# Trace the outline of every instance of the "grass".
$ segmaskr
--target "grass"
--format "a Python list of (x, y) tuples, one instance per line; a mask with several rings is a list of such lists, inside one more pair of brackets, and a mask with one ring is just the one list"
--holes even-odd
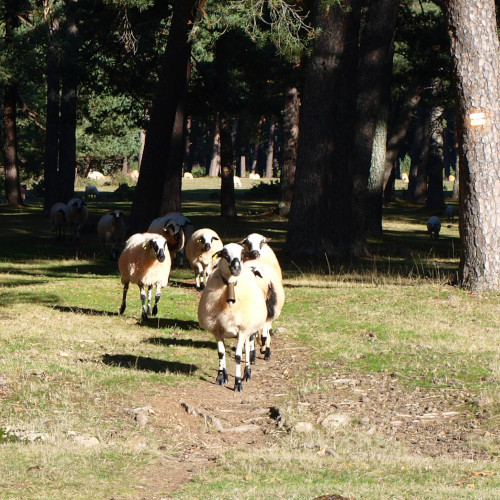
[[(214, 195), (219, 181), (199, 178), (184, 184), (184, 209), (196, 227), (211, 226), (226, 240), (236, 240), (252, 232), (270, 234), (283, 264), (287, 298), (278, 326), (289, 343), (301, 348), (301, 369), (291, 373), (294, 389), (280, 403), (291, 426), (298, 421), (317, 418), (308, 408), (297, 403), (321, 393), (330, 398), (332, 378), (347, 373), (366, 378), (395, 374), (402, 391), (438, 391), (464, 395), (453, 404), (473, 417), (479, 409), (484, 417), (473, 421), (476, 431), (467, 445), (482, 449), (491, 458), (472, 461), (451, 456), (418, 456), (409, 444), (389, 438), (377, 430), (369, 435), (354, 424), (330, 434), (319, 428), (309, 436), (278, 430), (272, 447), (258, 450), (242, 447), (230, 450), (211, 468), (201, 472), (173, 496), (179, 499), (211, 498), (304, 499), (335, 493), (358, 499), (491, 499), (500, 497), (499, 435), (500, 395), (500, 294), (472, 295), (449, 285), (457, 269), (459, 244), (457, 224), (443, 227), (441, 240), (430, 242), (424, 228), (429, 212), (398, 200), (385, 207), (384, 238), (370, 242), (376, 253), (374, 259), (349, 262), (291, 262), (283, 249), (287, 222), (270, 214), (274, 202), (245, 198), (253, 182), (243, 178), (244, 189), (237, 192), (238, 221), (221, 221)], [(17, 209), (0, 208), (0, 367), (0, 499), (121, 499), (156, 498), (150, 490), (150, 474), (167, 457), (178, 452), (178, 444), (157, 424), (140, 430), (141, 446), (134, 446), (139, 430), (125, 410), (144, 406), (173, 387), (189, 387), (213, 379), (214, 337), (199, 329), (196, 318), (197, 293), (186, 284), (193, 282), (190, 270), (173, 270), (172, 283), (160, 302), (160, 317), (139, 322), (140, 301), (137, 291), (131, 288), (126, 313), (117, 315), (122, 293), (115, 263), (103, 257), (95, 236), (95, 225), (101, 214), (112, 208), (130, 211), (130, 202), (114, 203), (111, 195), (102, 202), (90, 202), (91, 221), (79, 245), (67, 241), (56, 244), (38, 203)], [(12, 437), (7, 428), (42, 436), (37, 440)], [(320, 456), (311, 444), (326, 444), (335, 454)], [(97, 445), (84, 446), (76, 438), (96, 437)]]

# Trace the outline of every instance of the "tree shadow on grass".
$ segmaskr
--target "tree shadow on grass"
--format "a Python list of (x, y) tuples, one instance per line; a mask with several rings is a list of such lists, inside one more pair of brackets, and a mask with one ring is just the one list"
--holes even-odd
[(82, 314), (92, 316), (119, 316), (118, 312), (114, 312), (104, 311), (86, 308), (65, 306), (55, 305), (53, 308), (62, 312), (68, 312), (76, 314)]
[(150, 338), (143, 340), (143, 342), (152, 344), (157, 345), (168, 346), (166, 347), (175, 346), (192, 347), (197, 348), (216, 349), (217, 347), (216, 342), (199, 340), (187, 339), (170, 338), (162, 337), (150, 337)]
[(177, 373), (189, 375), (193, 374), (198, 369), (196, 365), (177, 362), (164, 361), (147, 357), (129, 355), (125, 354), (116, 354), (114, 355), (106, 354), (102, 356), (102, 362), (108, 366), (112, 366), (132, 369), (142, 371), (148, 371), (158, 373)]

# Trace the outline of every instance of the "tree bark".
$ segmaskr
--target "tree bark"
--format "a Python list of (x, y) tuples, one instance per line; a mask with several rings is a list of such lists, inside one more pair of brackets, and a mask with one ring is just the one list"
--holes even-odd
[(174, 0), (173, 14), (165, 53), (159, 78), (157, 91), (153, 101), (150, 121), (147, 131), (142, 163), (129, 223), (129, 229), (133, 233), (145, 231), (153, 219), (161, 214), (161, 207), (163, 188), (167, 174), (167, 164), (171, 147), (173, 130), (178, 107), (186, 88), (187, 65), (189, 64), (191, 47), (188, 37), (191, 30), (198, 3), (196, 0)]
[[(17, 82), (12, 80), (7, 83), (4, 93), (4, 144), (5, 166), (5, 186), (6, 202), (10, 205), (14, 206), (23, 204), (20, 189), (19, 172), (17, 148), (17, 112), (18, 90)], [(12, 50), (14, 42), (14, 31), (18, 24), (17, 18), (18, 12), (18, 2), (15, 0), (10, 0), (6, 3), (5, 16), (5, 44), (7, 48)]]
[(266, 160), (265, 177), (269, 178), (273, 177), (274, 150), (275, 134), (276, 120), (275, 116), (271, 115), (269, 119), (269, 132), (267, 145), (266, 150)]
[[(459, 139), (460, 215), (461, 255), (458, 280), (463, 288), (476, 292), (500, 291), (500, 110), (498, 106), (500, 99), (500, 52), (495, 11), (495, 2), (491, 0), (479, 0), (472, 2), (465, 0), (448, 0), (445, 4), (451, 47), (457, 110), (457, 135)], [(478, 123), (473, 120), (473, 113), (483, 113), (484, 118)]]
[(324, 258), (325, 254), (345, 255), (352, 251), (352, 153), (354, 145), (354, 120), (356, 104), (355, 86), (358, 55), (359, 13), (359, 1), (354, 0), (328, 6), (321, 2), (313, 3), (312, 25), (322, 30), (313, 43), (312, 53), (308, 62), (301, 107), (299, 144), (296, 176), (287, 237), (287, 248), (293, 256), (314, 256)]
[(428, 187), (426, 204), (427, 208), (435, 210), (440, 210), (444, 209), (443, 176), (444, 161), (443, 148), (443, 127), (442, 123), (444, 110), (439, 106), (434, 106), (431, 111), (430, 124), (430, 137), (429, 154), (427, 170), (428, 176)]
[(407, 196), (410, 201), (417, 204), (425, 204), (427, 193), (427, 169), (429, 154), (430, 134), (430, 124), (431, 114), (429, 109), (422, 105), (420, 107), (419, 119), (415, 121), (414, 132), (411, 151), (411, 164)]
[(380, 236), (382, 232), (382, 215), (380, 210), (380, 221), (374, 218), (375, 213), (373, 209), (382, 205), (383, 183), (390, 98), (390, 89), (395, 29), (399, 0), (370, 0), (367, 22), (361, 39), (360, 56), (360, 67), (358, 77), (358, 91), (353, 183), (354, 253), (360, 256), (370, 255), (365, 242), (369, 231)]
[(300, 100), (297, 88), (288, 88), (285, 94), (285, 100), (283, 126), (283, 164), (280, 182), (280, 198), (278, 210), (280, 215), (285, 217), (289, 216), (293, 193), (296, 168), (298, 139), (299, 137), (299, 118)]
[(233, 152), (231, 133), (231, 126), (229, 120), (221, 114), (220, 125), (221, 149), (221, 215), (228, 217), (236, 217), (236, 211), (234, 187), (234, 175)]

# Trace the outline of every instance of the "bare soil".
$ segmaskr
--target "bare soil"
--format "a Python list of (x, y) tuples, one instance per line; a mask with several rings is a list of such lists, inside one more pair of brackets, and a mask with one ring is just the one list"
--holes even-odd
[[(403, 443), (411, 453), (428, 457), (447, 457), (474, 460), (486, 460), (493, 459), (484, 450), (473, 446), (474, 439), (489, 434), (480, 423), (487, 418), (486, 410), (481, 410), (481, 402), (471, 401), (468, 395), (457, 389), (409, 389), (401, 374), (379, 374), (363, 375), (333, 370), (326, 386), (330, 389), (296, 395), (296, 376), (305, 365), (304, 352), (274, 335), (271, 361), (266, 361), (258, 354), (257, 363), (252, 366), (252, 379), (244, 384), (242, 393), (236, 393), (232, 390), (234, 379), (233, 353), (228, 349), (228, 363), (229, 383), (224, 388), (215, 384), (217, 356), (214, 351), (213, 380), (172, 389), (151, 402), (152, 414), (146, 425), (154, 425), (164, 434), (165, 442), (158, 447), (166, 451), (164, 458), (152, 470), (148, 468), (148, 492), (141, 498), (149, 500), (166, 499), (199, 472), (214, 465), (226, 451), (239, 447), (258, 449), (275, 445), (277, 433), (294, 432), (293, 423), (285, 421), (279, 405), (285, 395), (290, 396), (305, 420), (318, 427), (328, 415), (346, 415), (350, 420), (350, 424), (369, 435), (376, 432)], [(176, 452), (171, 454), (171, 442), (176, 442)]]

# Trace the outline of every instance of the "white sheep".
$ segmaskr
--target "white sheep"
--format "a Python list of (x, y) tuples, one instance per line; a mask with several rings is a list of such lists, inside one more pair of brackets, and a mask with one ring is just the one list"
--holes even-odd
[(249, 179), (253, 179), (256, 180), (260, 179), (260, 175), (257, 173), (249, 173)]
[(278, 260), (274, 252), (268, 244), (271, 239), (257, 233), (252, 233), (239, 243), (245, 248), (245, 261), (250, 260), (258, 260), (269, 265), (274, 269), (278, 276), (282, 279), (282, 271)]
[(114, 261), (118, 256), (119, 252), (126, 239), (126, 223), (123, 214), (119, 209), (103, 215), (100, 219), (97, 226), (98, 239), (104, 250), (107, 245), (111, 245), (111, 257)]
[(403, 182), (407, 184), (409, 183), (409, 178), (408, 174), (404, 172), (405, 173), (402, 173), (400, 177)]
[(97, 201), (99, 196), (99, 191), (97, 187), (92, 185), (89, 185), (85, 187), (85, 196), (86, 200), (93, 199)]
[(273, 322), (280, 316), (285, 300), (285, 293), (281, 278), (273, 267), (259, 260), (244, 261), (245, 266), (249, 267), (256, 276), (258, 284), (266, 300), (267, 313), (266, 323), (259, 332), (257, 338), (261, 346), (261, 354), (264, 354), (264, 359), (269, 361), (271, 354), (271, 347), (270, 349)]
[(185, 179), (193, 179), (193, 174), (190, 172), (184, 172), (183, 177)]
[[(120, 314), (124, 313), (126, 306), (126, 297), (130, 283), (138, 284), (142, 305), (142, 319), (147, 319), (151, 314), (156, 316), (158, 309), (157, 305), (161, 297), (161, 289), (168, 285), (171, 263), (166, 240), (163, 236), (153, 233), (138, 233), (131, 236), (127, 241), (118, 261), (118, 266), (122, 283), (124, 287)], [(153, 285), (156, 287), (155, 302), (151, 312), (151, 297)], [(146, 309), (146, 286), (148, 292)]]
[(445, 207), (445, 211), (444, 211), (448, 221), (453, 221), (454, 213), (454, 209), (453, 205), (448, 205)]
[(52, 232), (57, 232), (57, 239), (65, 239), (66, 215), (66, 204), (60, 202), (56, 202), (51, 208), (50, 214), (52, 225)]
[(428, 219), (427, 224), (427, 229), (431, 239), (437, 239), (439, 238), (439, 234), (441, 227), (441, 222), (438, 216), (432, 216)]
[(212, 271), (214, 263), (213, 255), (222, 249), (223, 245), (221, 240), (217, 233), (211, 229), (207, 228), (196, 230), (187, 243), (185, 249), (186, 257), (191, 267), (195, 273), (196, 288), (198, 291), (204, 288), (208, 278)]
[(100, 180), (104, 179), (104, 175), (100, 172), (98, 171), (90, 170), (87, 176), (87, 178), (95, 180)]
[(88, 218), (88, 210), (86, 204), (81, 199), (77, 198), (73, 198), (67, 202), (66, 216), (66, 220), (69, 226), (75, 240), (79, 240), (80, 236), (80, 233)]
[(191, 237), (194, 231), (193, 225), (189, 218), (179, 212), (170, 212), (153, 220), (148, 228), (148, 232), (160, 234), (166, 237), (172, 262), (173, 262), (177, 254), (179, 254), (179, 266), (183, 265), (183, 252), (185, 244)]
[[(208, 279), (206, 286), (202, 293), (198, 308), (198, 318), (200, 326), (213, 334), (217, 342), (219, 358), (219, 366), (216, 383), (223, 386), (228, 380), (226, 368), (225, 349), (224, 338), (237, 338), (235, 357), (235, 381), (234, 390), (242, 392), (242, 380), (249, 381), (251, 375), (250, 364), (250, 337), (263, 328), (268, 316), (265, 298), (257, 282), (257, 278), (249, 267), (243, 265), (244, 248), (236, 243), (231, 243), (224, 246), (222, 250), (214, 254), (219, 260), (217, 267)], [(241, 366), (243, 346), (245, 344), (245, 371), (242, 379), (241, 374)]]
[(241, 188), (242, 186), (242, 184), (240, 178), (238, 176), (234, 176), (233, 179), (234, 187), (237, 188)]

